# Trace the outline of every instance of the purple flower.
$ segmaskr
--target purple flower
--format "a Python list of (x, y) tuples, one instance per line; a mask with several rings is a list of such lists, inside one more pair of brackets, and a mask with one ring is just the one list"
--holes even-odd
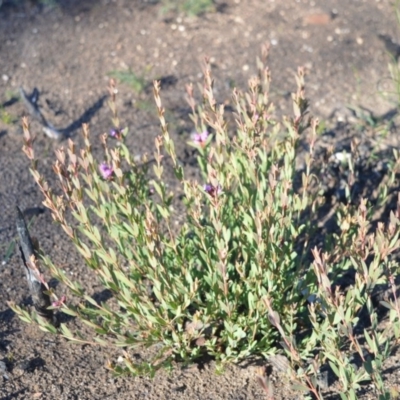
[(209, 135), (208, 131), (206, 130), (200, 133), (196, 133), (192, 134), (192, 138), (194, 143), (201, 146), (202, 147), (204, 147), (205, 144)]
[(99, 167), (100, 172), (103, 178), (104, 179), (108, 180), (112, 178), (113, 172), (114, 172), (112, 167), (107, 164), (108, 163), (103, 162)]
[(222, 192), (222, 190), (221, 185), (217, 184), (219, 185), (215, 186), (211, 184), (205, 184), (203, 188), (207, 194), (214, 198), (221, 194)]
[(115, 128), (111, 130), (109, 136), (110, 134), (110, 137), (117, 139), (121, 139), (122, 133), (121, 135), (121, 130), (117, 128)]

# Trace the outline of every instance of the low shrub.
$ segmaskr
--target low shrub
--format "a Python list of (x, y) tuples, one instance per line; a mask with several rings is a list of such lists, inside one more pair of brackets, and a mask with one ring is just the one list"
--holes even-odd
[[(383, 362), (389, 356), (394, 337), (399, 338), (399, 308), (396, 301), (395, 279), (398, 267), (394, 256), (399, 247), (399, 206), (391, 212), (389, 221), (372, 226), (372, 215), (382, 204), (388, 205), (388, 187), (393, 186), (399, 166), (398, 157), (373, 199), (339, 205), (335, 211), (338, 229), (322, 237), (318, 221), (325, 205), (314, 162), (318, 122), (309, 117), (304, 88), (304, 70), (298, 69), (297, 90), (293, 95), (294, 115), (278, 121), (268, 95), (271, 74), (262, 61), (258, 61), (258, 75), (250, 79), (246, 93), (234, 89), (232, 98), (234, 113), (229, 113), (215, 100), (210, 69), (205, 68), (201, 102), (197, 105), (192, 85), (186, 87), (196, 133), (189, 142), (197, 151), (202, 181), (189, 180), (178, 160), (164, 117), (158, 83), (154, 82), (154, 94), (162, 131), (155, 141), (154, 160), (134, 158), (124, 142), (129, 130), (121, 130), (115, 107), (115, 89), (111, 87), (111, 106), (115, 128), (110, 135), (103, 135), (104, 159), (96, 160), (92, 152), (88, 126), (83, 127), (85, 147), (78, 151), (70, 139), (67, 149), (57, 149), (54, 170), (60, 181), (61, 194), (55, 194), (38, 171), (33, 145), (33, 138), (25, 121), (25, 152), (32, 162), (32, 173), (44, 196), (44, 203), (104, 287), (112, 292), (115, 302), (96, 302), (86, 291), (83, 283), (74, 281), (44, 254), (41, 261), (50, 275), (63, 283), (77, 303), (57, 299), (53, 306), (80, 320), (93, 331), (90, 341), (79, 332), (71, 332), (64, 322), (59, 329), (62, 336), (77, 342), (123, 347), (125, 365), (109, 363), (115, 373), (152, 374), (160, 367), (169, 368), (176, 361), (187, 363), (204, 356), (212, 356), (220, 366), (256, 355), (267, 358), (282, 351), (287, 357), (287, 372), (299, 389), (322, 399), (320, 373), (328, 367), (340, 380), (342, 399), (354, 399), (362, 381), (372, 381), (381, 399), (389, 397), (382, 378)], [(387, 283), (393, 288), (392, 299), (385, 300), (384, 305), (390, 309), (390, 324), (386, 330), (378, 331), (378, 312), (373, 300), (376, 286)], [(169, 157), (182, 198), (177, 198), (167, 188), (163, 160)], [(13, 304), (13, 309), (27, 321), (35, 321), (42, 329), (55, 333), (57, 329), (34, 312), (30, 314)], [(128, 350), (143, 346), (153, 349), (152, 358), (142, 362), (135, 361)], [(346, 283), (342, 277), (349, 273), (354, 277)], [(351, 157), (347, 166), (353, 179)]]

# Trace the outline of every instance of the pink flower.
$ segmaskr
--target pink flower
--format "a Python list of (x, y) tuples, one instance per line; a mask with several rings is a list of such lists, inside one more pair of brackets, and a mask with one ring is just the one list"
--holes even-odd
[(114, 172), (112, 167), (106, 163), (104, 161), (99, 167), (100, 172), (103, 178), (104, 179), (109, 180), (111, 179)]
[(211, 184), (205, 184), (203, 188), (207, 194), (214, 198), (221, 194), (222, 193), (222, 189), (220, 185), (214, 186)]
[(52, 306), (56, 308), (60, 308), (64, 304), (66, 300), (66, 296), (64, 294), (59, 300), (52, 302)]
[(192, 134), (192, 138), (194, 143), (202, 147), (204, 147), (206, 142), (209, 135), (209, 134), (207, 130), (204, 131), (200, 133), (196, 133)]

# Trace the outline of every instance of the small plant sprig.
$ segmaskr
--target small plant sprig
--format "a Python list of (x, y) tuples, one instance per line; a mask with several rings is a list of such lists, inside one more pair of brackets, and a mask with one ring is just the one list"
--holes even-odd
[(114, 70), (109, 72), (109, 76), (116, 79), (121, 83), (126, 85), (133, 89), (136, 94), (141, 94), (144, 90), (146, 86), (146, 80), (144, 74), (140, 75), (136, 74), (131, 70), (125, 71)]
[(214, 0), (160, 0), (163, 6), (161, 10), (162, 13), (174, 12), (177, 13), (182, 13), (190, 17), (197, 16), (204, 14), (208, 12), (216, 12), (216, 6)]
[[(398, 272), (398, 265), (393, 256), (400, 248), (399, 233), (399, 221), (400, 197), (395, 212), (391, 212), (387, 226), (379, 222), (375, 232), (371, 232), (370, 216), (374, 208), (367, 208), (367, 199), (362, 200), (355, 214), (351, 217), (350, 206), (345, 213), (347, 222), (341, 225), (342, 231), (336, 238), (337, 246), (348, 245), (342, 257), (338, 257), (337, 252), (323, 253), (317, 248), (312, 249), (313, 259), (313, 275), (317, 279), (315, 291), (309, 297), (308, 314), (312, 327), (301, 343), (296, 343), (296, 336), (291, 328), (280, 323), (279, 314), (275, 312), (266, 298), (270, 321), (278, 330), (283, 341), (283, 348), (290, 361), (288, 372), (296, 387), (306, 393), (311, 392), (317, 400), (323, 398), (318, 377), (322, 369), (329, 367), (340, 382), (340, 395), (342, 399), (356, 399), (358, 391), (364, 382), (372, 382), (377, 396), (381, 400), (391, 398), (391, 390), (385, 385), (383, 377), (384, 363), (391, 353), (399, 337), (400, 317), (400, 309), (397, 300), (397, 288), (395, 283)], [(389, 323), (385, 329), (379, 329), (376, 288), (388, 286), (390, 290), (387, 299), (379, 303), (389, 309)], [(343, 288), (333, 278), (352, 268), (356, 274), (352, 283)], [(339, 215), (343, 217), (344, 208)]]

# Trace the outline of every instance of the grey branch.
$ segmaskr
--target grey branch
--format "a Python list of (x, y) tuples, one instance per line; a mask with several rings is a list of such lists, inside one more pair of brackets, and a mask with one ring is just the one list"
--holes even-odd
[(61, 132), (54, 128), (46, 119), (42, 113), (37, 103), (39, 95), (39, 91), (35, 88), (29, 97), (22, 87), (19, 88), (21, 97), (30, 115), (36, 119), (40, 123), (45, 134), (50, 138), (59, 140), (63, 139), (65, 135)]

